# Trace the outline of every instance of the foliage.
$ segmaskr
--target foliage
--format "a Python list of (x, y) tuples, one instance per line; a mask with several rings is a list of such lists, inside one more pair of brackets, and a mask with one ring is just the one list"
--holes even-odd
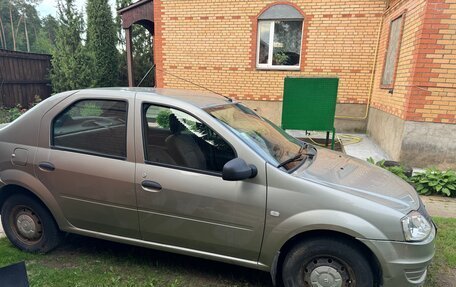
[(169, 128), (169, 116), (171, 115), (171, 111), (167, 109), (168, 110), (163, 110), (158, 113), (156, 120), (158, 125), (163, 128)]
[(37, 51), (33, 49), (36, 41), (38, 33), (41, 28), (41, 21), (35, 7), (38, 1), (28, 0), (0, 0), (0, 48), (21, 51), (28, 51), (28, 47), (32, 53)]
[(280, 52), (274, 53), (273, 58), (273, 62), (277, 65), (283, 65), (287, 62), (289, 57), (287, 56), (285, 52), (281, 51)]
[(8, 109), (8, 120), (9, 122), (13, 121), (23, 114), (26, 110), (21, 108), (20, 104), (19, 106), (18, 104), (16, 107)]
[(52, 51), (53, 58), (52, 62), (51, 79), (54, 92), (79, 89), (93, 86), (91, 70), (92, 61), (89, 53), (87, 49), (82, 43), (82, 35), (84, 31), (83, 15), (77, 11), (74, 4), (74, 0), (59, 0), (58, 5), (59, 25), (57, 30), (55, 47)]
[(92, 76), (94, 80), (94, 86), (101, 87), (114, 86), (117, 84), (118, 52), (116, 46), (117, 42), (116, 31), (111, 13), (111, 10), (107, 0), (87, 0), (87, 45), (90, 55), (93, 59), (93, 67)]
[(453, 170), (441, 171), (437, 169), (433, 168), (428, 168), (423, 172), (415, 174), (411, 179), (415, 186), (417, 192), (424, 195), (437, 194), (448, 196), (456, 197), (456, 172)]
[(58, 21), (53, 16), (49, 15), (41, 20), (42, 24), (41, 30), (38, 33), (36, 41), (33, 46), (33, 50), (36, 52), (50, 54), (55, 47), (57, 32), (59, 25)]
[(13, 121), (19, 117), (26, 112), (26, 111), (34, 106), (40, 102), (41, 102), (41, 98), (39, 96), (35, 96), (34, 101), (35, 102), (30, 103), (28, 108), (17, 105), (16, 107), (10, 108), (0, 108), (0, 123), (8, 123)]
[(370, 157), (366, 160), (370, 163), (380, 167), (387, 170), (391, 172), (402, 179), (410, 183), (411, 182), (410, 178), (406, 175), (406, 171), (404, 166), (400, 165), (401, 166), (385, 166), (385, 160), (381, 160), (376, 162), (375, 161), (372, 157)]

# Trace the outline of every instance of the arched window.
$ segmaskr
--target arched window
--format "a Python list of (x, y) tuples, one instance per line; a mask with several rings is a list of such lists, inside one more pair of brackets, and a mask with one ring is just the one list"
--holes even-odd
[(289, 5), (283, 4), (279, 4), (271, 7), (264, 11), (258, 18), (257, 53), (256, 67), (260, 69), (299, 69), (301, 60), (301, 52), (303, 28), (303, 23), (304, 17), (297, 9)]

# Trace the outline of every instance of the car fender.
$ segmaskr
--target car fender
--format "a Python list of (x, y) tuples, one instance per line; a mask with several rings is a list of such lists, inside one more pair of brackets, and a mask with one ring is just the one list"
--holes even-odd
[(389, 239), (377, 227), (364, 219), (352, 214), (335, 210), (321, 210), (312, 210), (299, 213), (291, 216), (274, 225), (274, 219), (267, 218), (266, 228), (260, 258), (260, 263), (269, 266), (273, 266), (274, 257), (289, 240), (298, 235), (313, 231), (332, 231), (344, 234), (354, 238), (385, 240)]
[[(8, 169), (0, 172), (0, 181), (1, 188), (10, 185), (14, 185), (19, 186), (29, 191), (39, 198), (43, 203), (49, 210), (53, 216), (60, 228), (60, 229), (64, 229), (70, 225), (68, 221), (66, 221), (62, 211), (59, 206), (59, 205), (54, 196), (38, 179), (29, 173), (20, 170), (14, 169)], [(2, 192), (0, 188), (0, 193)]]

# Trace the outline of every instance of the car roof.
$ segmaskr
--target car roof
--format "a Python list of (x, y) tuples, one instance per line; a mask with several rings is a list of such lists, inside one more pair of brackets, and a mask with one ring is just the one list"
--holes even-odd
[(136, 93), (140, 93), (144, 95), (150, 94), (151, 97), (158, 96), (162, 97), (166, 97), (184, 102), (189, 103), (196, 106), (200, 108), (205, 108), (210, 106), (214, 106), (228, 104), (234, 102), (228, 98), (222, 95), (211, 92), (203, 91), (189, 90), (179, 89), (157, 88), (133, 87), (111, 87), (107, 88), (102, 88), (84, 89), (77, 92), (86, 92), (90, 93), (92, 91), (99, 93), (105, 91), (111, 96), (116, 96), (115, 91), (127, 91)]

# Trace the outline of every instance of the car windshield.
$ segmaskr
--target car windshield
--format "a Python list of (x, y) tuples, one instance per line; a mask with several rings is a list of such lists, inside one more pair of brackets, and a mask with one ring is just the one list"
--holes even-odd
[(272, 165), (277, 166), (291, 159), (296, 158), (283, 166), (289, 170), (296, 166), (302, 158), (298, 157), (302, 150), (303, 143), (289, 135), (285, 131), (278, 127), (268, 120), (261, 117), (244, 105), (236, 103), (236, 104), (225, 105), (204, 109), (209, 113), (224, 124), (240, 138)]

